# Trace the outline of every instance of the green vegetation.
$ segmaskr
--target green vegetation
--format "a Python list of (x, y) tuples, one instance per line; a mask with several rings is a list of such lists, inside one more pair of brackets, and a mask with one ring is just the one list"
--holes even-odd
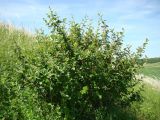
[(140, 120), (160, 120), (160, 90), (158, 90), (152, 89), (152, 86), (146, 84), (144, 87), (144, 91), (141, 92), (143, 97), (144, 97), (143, 100), (143, 102), (139, 103), (132, 104), (132, 108), (137, 111), (134, 111), (134, 113), (136, 113), (137, 118)]
[(147, 63), (155, 63), (160, 62), (160, 58), (158, 57), (154, 57), (156, 58), (149, 58), (147, 59)]
[(144, 107), (143, 110), (146, 115), (144, 116), (148, 119), (154, 120), (158, 120), (159, 119), (160, 120), (160, 91), (158, 91), (151, 88), (153, 87), (147, 86), (149, 87), (145, 87), (145, 91), (144, 94), (145, 98), (145, 102), (143, 104)]
[[(123, 32), (116, 32), (113, 30), (108, 28), (101, 16), (98, 22), (99, 27), (95, 30), (88, 19), (84, 19), (81, 24), (72, 21), (67, 24), (65, 19), (61, 20), (54, 11), (50, 11), (48, 18), (45, 22), (50, 29), (50, 33), (46, 34), (42, 31), (35, 35), (30, 35), (20, 30), (17, 30), (12, 27), (1, 24), (0, 27), (0, 105), (0, 119), (7, 120), (78, 120), (149, 120), (157, 120), (159, 114), (158, 112), (160, 108), (155, 106), (154, 103), (159, 104), (159, 92), (154, 91), (147, 86), (144, 87), (144, 91), (142, 91), (142, 86), (139, 80), (135, 76), (142, 65), (138, 61), (141, 57), (146, 43), (135, 53), (130, 52), (129, 48), (123, 48), (122, 45)], [(142, 96), (144, 96), (144, 101), (142, 101)]]
[[(138, 110), (141, 115), (143, 119), (146, 118), (144, 119), (155, 120), (160, 120), (160, 90), (157, 90), (152, 86), (146, 84), (144, 87), (144, 92), (143, 90), (142, 94), (144, 98), (144, 100), (142, 104), (137, 106), (140, 106), (140, 109)], [(149, 63), (145, 64), (143, 70), (142, 68), (141, 73), (145, 75), (150, 77), (155, 78), (158, 80), (160, 80), (160, 62), (152, 62), (154, 63)]]
[(160, 79), (160, 62), (156, 62), (158, 63), (148, 63), (144, 65), (144, 67), (141, 72), (145, 75), (148, 76), (158, 79)]

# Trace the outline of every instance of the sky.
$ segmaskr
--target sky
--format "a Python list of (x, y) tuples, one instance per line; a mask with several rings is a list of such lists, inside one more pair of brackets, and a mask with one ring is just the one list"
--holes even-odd
[(110, 28), (114, 28), (116, 31), (120, 31), (123, 27), (125, 29), (124, 38), (124, 42), (127, 46), (127, 44), (132, 45), (132, 50), (135, 50), (137, 47), (142, 45), (146, 38), (148, 38), (149, 42), (147, 46), (145, 54), (149, 57), (160, 57), (160, 0), (0, 0), (0, 21), (10, 24), (12, 24), (18, 27), (22, 27), (32, 32), (36, 29), (46, 29), (44, 23), (43, 18), (46, 18), (46, 14), (49, 10), (49, 6), (57, 12), (62, 18), (65, 17), (69, 19), (73, 16), (76, 21), (80, 22), (82, 18), (87, 15), (93, 20), (91, 21), (97, 21), (98, 17), (97, 14), (99, 13), (103, 14), (103, 17), (106, 21)]

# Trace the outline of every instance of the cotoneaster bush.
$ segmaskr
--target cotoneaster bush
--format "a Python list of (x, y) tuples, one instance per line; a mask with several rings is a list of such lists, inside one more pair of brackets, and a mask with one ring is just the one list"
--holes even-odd
[[(38, 33), (32, 45), (28, 47), (24, 47), (16, 41), (13, 45), (14, 53), (13, 52), (14, 59), (14, 63), (11, 59), (13, 67), (8, 77), (4, 76), (0, 78), (6, 79), (10, 82), (5, 83), (6, 87), (1, 82), (0, 85), (7, 94), (3, 97), (3, 101), (7, 100), (8, 106), (14, 106), (11, 108), (7, 107), (9, 111), (13, 112), (14, 114), (6, 112), (6, 118), (10, 118), (14, 117), (18, 119), (52, 119), (59, 120), (63, 119), (68, 120), (99, 120), (110, 119), (112, 114), (111, 112), (120, 108), (124, 108), (129, 107), (132, 102), (141, 100), (140, 92), (141, 88), (140, 81), (135, 76), (143, 64), (137, 61), (142, 57), (146, 43), (141, 47), (139, 47), (135, 53), (131, 52), (129, 47), (123, 47), (123, 32), (116, 32), (108, 27), (100, 14), (98, 23), (97, 28), (93, 27), (91, 22), (86, 18), (80, 23), (75, 22), (74, 20), (69, 22), (65, 19), (60, 19), (56, 12), (51, 10), (47, 15), (47, 19), (44, 19), (50, 31), (48, 34)], [(118, 119), (118, 114), (114, 113), (113, 119)], [(13, 97), (6, 97), (11, 95), (11, 91), (14, 91)], [(7, 73), (8, 69), (2, 73)], [(6, 90), (8, 86), (11, 90)], [(6, 111), (5, 107), (3, 111)]]

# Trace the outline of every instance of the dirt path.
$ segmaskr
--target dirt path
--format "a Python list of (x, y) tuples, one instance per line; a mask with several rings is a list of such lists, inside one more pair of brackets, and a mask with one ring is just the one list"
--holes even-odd
[(138, 78), (143, 79), (141, 80), (148, 84), (152, 86), (154, 88), (158, 90), (160, 90), (160, 80), (152, 78), (147, 76), (141, 75), (139, 75)]

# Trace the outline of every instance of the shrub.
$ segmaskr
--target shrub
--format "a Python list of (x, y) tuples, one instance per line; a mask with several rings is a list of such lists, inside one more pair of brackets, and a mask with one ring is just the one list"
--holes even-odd
[[(123, 32), (116, 32), (107, 26), (101, 15), (96, 30), (91, 23), (86, 17), (81, 23), (77, 23), (73, 20), (68, 25), (66, 19), (60, 19), (54, 11), (50, 10), (48, 17), (45, 21), (51, 32), (45, 35), (43, 31), (37, 35), (32, 46), (28, 47), (22, 47), (16, 40), (14, 46), (14, 51), (15, 63), (11, 71), (10, 77), (8, 80), (13, 82), (15, 84), (11, 84), (10, 91), (16, 92), (13, 98), (8, 100), (19, 104), (20, 105), (16, 110), (16, 115), (9, 114), (12, 116), (19, 116), (20, 113), (22, 117), (17, 119), (59, 119), (78, 120), (82, 119), (83, 120), (106, 119), (106, 117), (113, 109), (127, 107), (134, 101), (139, 101), (141, 98), (140, 94), (141, 86), (139, 85), (140, 81), (135, 76), (138, 70), (144, 64), (137, 62), (142, 56), (146, 43), (144, 43), (143, 47), (139, 47), (135, 53), (131, 52), (129, 47), (123, 47)], [(8, 90), (0, 84), (1, 87), (6, 91)], [(5, 96), (3, 99), (6, 100)]]

